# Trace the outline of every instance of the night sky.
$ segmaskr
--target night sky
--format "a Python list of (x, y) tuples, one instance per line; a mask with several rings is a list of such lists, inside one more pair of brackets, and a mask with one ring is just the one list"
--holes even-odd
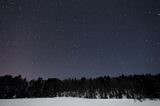
[(41, 77), (45, 78), (54, 77), (62, 79), (70, 77), (73, 78), (106, 76), (104, 75), (117, 76), (123, 74), (127, 75), (132, 74), (137, 74), (148, 73), (155, 74), (160, 73), (160, 0), (0, 0), (0, 75), (10, 74), (15, 76), (20, 74), (28, 79), (31, 79)]

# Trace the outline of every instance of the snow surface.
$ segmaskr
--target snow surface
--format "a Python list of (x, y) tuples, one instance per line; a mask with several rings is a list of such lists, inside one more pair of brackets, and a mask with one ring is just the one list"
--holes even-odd
[(146, 100), (142, 102), (133, 100), (134, 99), (89, 99), (79, 98), (63, 97), (59, 97), (55, 98), (43, 98), (27, 99), (0, 99), (0, 106), (160, 106), (160, 101), (158, 100), (156, 101)]

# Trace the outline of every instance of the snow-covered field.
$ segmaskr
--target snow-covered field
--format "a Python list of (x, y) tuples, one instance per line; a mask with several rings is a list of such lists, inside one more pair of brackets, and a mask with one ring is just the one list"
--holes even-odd
[(0, 99), (0, 106), (160, 106), (160, 102), (159, 100), (155, 101), (146, 100), (142, 102), (133, 100), (131, 99), (91, 99), (75, 98), (62, 97), (59, 97), (55, 98), (45, 98), (29, 99)]

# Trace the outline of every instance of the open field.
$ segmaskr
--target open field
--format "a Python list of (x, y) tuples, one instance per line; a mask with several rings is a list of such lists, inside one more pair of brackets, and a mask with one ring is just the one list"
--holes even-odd
[(148, 100), (146, 100), (142, 102), (133, 100), (134, 99), (88, 99), (78, 98), (62, 97), (59, 97), (55, 98), (41, 98), (25, 99), (1, 99), (0, 102), (0, 106), (160, 106), (160, 101), (158, 100), (154, 101)]

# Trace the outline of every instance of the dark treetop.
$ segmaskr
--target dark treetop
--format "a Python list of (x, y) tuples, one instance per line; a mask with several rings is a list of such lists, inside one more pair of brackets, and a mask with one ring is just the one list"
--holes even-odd
[(44, 78), (53, 77), (61, 78), (74, 77), (93, 77), (107, 75), (116, 76), (122, 74), (131, 74), (150, 73), (155, 74), (160, 72), (160, 5), (160, 0), (0, 0), (0, 75), (9, 74), (15, 75), (20, 74), (29, 79), (36, 78), (40, 76)]
[(117, 77), (111, 77), (107, 76), (95, 78), (93, 79), (91, 78), (87, 79), (84, 77), (80, 79), (69, 79), (61, 80), (54, 78), (49, 78), (46, 80), (41, 79), (43, 78), (39, 78), (35, 80), (28, 81), (25, 79), (21, 77), (21, 75), (14, 77), (10, 75), (2, 76), (0, 76), (0, 99), (25, 98), (29, 98), (50, 97), (71, 97), (92, 98), (101, 98), (105, 99), (112, 98), (122, 98), (135, 99), (141, 100), (150, 99), (154, 100), (159, 99), (160, 101), (160, 74), (155, 75), (147, 74), (143, 74), (141, 75), (132, 75), (124, 76), (124, 75)]

